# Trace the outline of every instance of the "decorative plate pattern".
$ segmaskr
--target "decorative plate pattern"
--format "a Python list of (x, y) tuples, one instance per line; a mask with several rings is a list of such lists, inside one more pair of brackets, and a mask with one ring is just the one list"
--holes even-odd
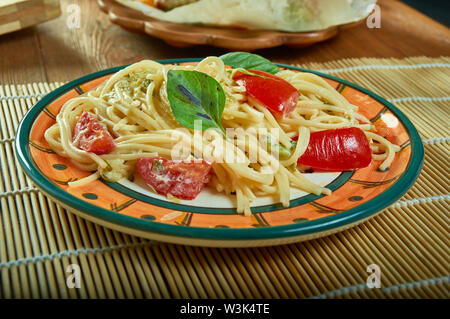
[(298, 48), (309, 46), (315, 43), (327, 40), (335, 36), (341, 31), (345, 29), (354, 27), (364, 22), (365, 19), (355, 22), (331, 27), (324, 30), (307, 32), (286, 32), (266, 30), (249, 30), (233, 28), (192, 25), (188, 24), (176, 23), (161, 20), (147, 16), (141, 12), (125, 6), (114, 0), (97, 0), (100, 7), (109, 17), (112, 22), (128, 30), (139, 33), (143, 33), (161, 39), (170, 45), (177, 47), (189, 47), (197, 45), (209, 45), (224, 48), (231, 50), (246, 51), (253, 51), (259, 49), (275, 47), (283, 45)]
[[(114, 68), (94, 73), (68, 83), (45, 96), (25, 116), (18, 130), (16, 148), (19, 159), (25, 171), (42, 191), (70, 210), (103, 225), (140, 236), (165, 241), (185, 244), (226, 247), (271, 245), (298, 241), (326, 235), (354, 225), (372, 216), (398, 199), (411, 187), (421, 169), (424, 154), (422, 143), (416, 130), (411, 123), (398, 109), (382, 98), (352, 83), (317, 72), (280, 64), (282, 68), (314, 73), (321, 76), (339, 91), (347, 100), (360, 107), (360, 111), (378, 127), (382, 128), (387, 139), (403, 148), (387, 171), (378, 171), (379, 162), (375, 161), (368, 167), (354, 172), (344, 172), (320, 177), (318, 173), (310, 173), (309, 177), (322, 179), (322, 183), (333, 190), (332, 195), (324, 196), (296, 193), (288, 209), (278, 204), (262, 204), (255, 207), (252, 215), (248, 217), (238, 215), (232, 205), (226, 203), (222, 204), (208, 205), (208, 198), (226, 195), (208, 194), (195, 201), (183, 201), (178, 204), (168, 201), (162, 197), (147, 193), (136, 183), (112, 183), (98, 180), (81, 187), (69, 188), (66, 183), (84, 177), (89, 174), (73, 166), (70, 161), (55, 154), (49, 147), (43, 136), (44, 131), (55, 122), (55, 118), (63, 104), (69, 99), (77, 96), (97, 86), (123, 67)], [(163, 63), (194, 63), (200, 59), (159, 61)]]

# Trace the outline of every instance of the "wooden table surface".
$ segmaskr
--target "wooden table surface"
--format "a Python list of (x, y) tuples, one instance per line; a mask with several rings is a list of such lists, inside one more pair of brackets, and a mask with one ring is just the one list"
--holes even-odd
[[(0, 36), (0, 84), (19, 84), (31, 82), (39, 82), (68, 81), (98, 70), (130, 63), (145, 59), (160, 59), (194, 57), (223, 54), (226, 50), (212, 47), (174, 48), (157, 39), (144, 35), (131, 33), (111, 23), (106, 15), (100, 11), (96, 1), (92, 0), (61, 0), (63, 15), (56, 19), (36, 26), (6, 35)], [(400, 58), (410, 56), (429, 56), (434, 57), (450, 55), (450, 33), (449, 29), (397, 0), (378, 0), (381, 7), (381, 29), (369, 29), (365, 24), (342, 32), (335, 38), (307, 48), (299, 49), (281, 47), (256, 51), (256, 52), (276, 62), (287, 63), (322, 62), (344, 58), (377, 57), (391, 57)], [(67, 10), (69, 4), (78, 4), (81, 9), (80, 29), (69, 29), (66, 22), (71, 13)]]

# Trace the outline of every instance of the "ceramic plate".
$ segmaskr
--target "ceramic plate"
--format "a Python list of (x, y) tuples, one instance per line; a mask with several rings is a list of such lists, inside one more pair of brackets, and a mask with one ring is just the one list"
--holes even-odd
[(354, 27), (363, 23), (365, 19), (350, 23), (331, 27), (324, 30), (307, 32), (288, 32), (265, 30), (249, 30), (233, 28), (194, 25), (169, 22), (150, 17), (137, 10), (125, 6), (113, 0), (97, 0), (100, 7), (107, 14), (112, 22), (119, 25), (128, 30), (139, 33), (143, 33), (161, 39), (170, 45), (178, 47), (189, 47), (197, 45), (208, 45), (232, 50), (245, 51), (251, 51), (259, 49), (275, 47), (283, 45), (299, 48), (304, 47), (327, 40), (335, 36), (342, 30)]
[[(330, 234), (360, 223), (388, 206), (401, 197), (413, 184), (421, 169), (424, 153), (420, 137), (411, 123), (398, 109), (382, 98), (354, 84), (325, 74), (286, 65), (279, 67), (318, 74), (327, 81), (350, 102), (360, 107), (360, 112), (368, 118), (378, 127), (382, 127), (384, 135), (392, 142), (402, 147), (388, 171), (378, 171), (379, 162), (375, 161), (368, 167), (355, 172), (325, 173), (313, 172), (306, 174), (308, 178), (333, 190), (332, 196), (317, 196), (293, 190), (290, 207), (285, 208), (267, 198), (258, 199), (250, 217), (237, 214), (233, 200), (208, 188), (193, 201), (172, 202), (149, 191), (139, 179), (114, 183), (98, 180), (81, 187), (69, 188), (67, 183), (91, 174), (76, 168), (66, 159), (57, 155), (50, 149), (43, 136), (46, 129), (51, 126), (64, 102), (97, 86), (123, 67), (119, 67), (94, 73), (68, 83), (45, 96), (26, 114), (18, 129), (16, 147), (19, 160), (25, 171), (42, 191), (69, 210), (85, 218), (108, 227), (135, 235), (161, 241), (183, 244), (222, 247), (243, 247), (271, 245), (300, 241)], [(165, 63), (192, 64), (201, 59), (159, 61)]]

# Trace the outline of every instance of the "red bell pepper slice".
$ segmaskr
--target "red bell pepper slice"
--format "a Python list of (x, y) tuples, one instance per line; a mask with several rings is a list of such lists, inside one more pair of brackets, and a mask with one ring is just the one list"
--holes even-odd
[(298, 90), (288, 82), (281, 78), (272, 74), (263, 71), (255, 70), (248, 70), (248, 73), (237, 71), (233, 78), (238, 84), (245, 87), (247, 94), (265, 106), (274, 113), (286, 115), (293, 111), (297, 104), (300, 94)]
[(309, 144), (306, 151), (298, 160), (298, 164), (308, 166), (317, 169), (335, 171), (353, 170), (366, 167), (370, 165), (372, 158), (372, 154), (368, 139), (362, 130), (358, 128), (352, 127), (350, 128), (344, 128), (315, 132), (311, 133)]

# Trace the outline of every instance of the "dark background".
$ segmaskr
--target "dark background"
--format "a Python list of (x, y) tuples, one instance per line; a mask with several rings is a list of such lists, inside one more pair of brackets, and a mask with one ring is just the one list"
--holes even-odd
[(450, 26), (450, 0), (403, 0), (403, 2), (415, 8), (420, 11), (445, 25)]

